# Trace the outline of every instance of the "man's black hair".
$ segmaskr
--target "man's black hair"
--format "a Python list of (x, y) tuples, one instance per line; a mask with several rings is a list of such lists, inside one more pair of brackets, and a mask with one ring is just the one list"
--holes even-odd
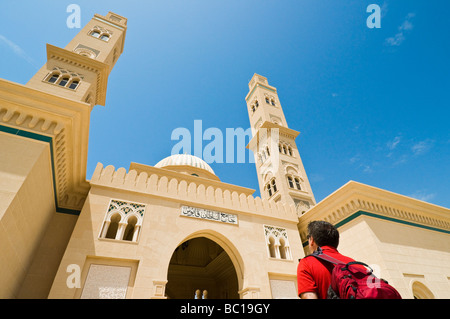
[(324, 246), (331, 246), (337, 248), (339, 244), (339, 233), (337, 229), (332, 224), (325, 221), (311, 221), (307, 227), (308, 231), (308, 235), (313, 237), (314, 240), (319, 247)]

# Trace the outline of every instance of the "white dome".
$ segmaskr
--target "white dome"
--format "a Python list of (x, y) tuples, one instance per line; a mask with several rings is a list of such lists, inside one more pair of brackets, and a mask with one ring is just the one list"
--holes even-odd
[(157, 163), (154, 167), (161, 168), (171, 166), (190, 166), (205, 170), (214, 175), (216, 175), (212, 169), (205, 161), (198, 157), (188, 154), (175, 154), (165, 158)]

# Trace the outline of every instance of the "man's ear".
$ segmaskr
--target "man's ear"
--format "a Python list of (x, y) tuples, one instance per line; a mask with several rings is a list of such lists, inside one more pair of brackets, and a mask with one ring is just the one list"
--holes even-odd
[(309, 247), (310, 245), (313, 249), (314, 247), (314, 250), (318, 248), (319, 247), (312, 236), (310, 236), (310, 243)]

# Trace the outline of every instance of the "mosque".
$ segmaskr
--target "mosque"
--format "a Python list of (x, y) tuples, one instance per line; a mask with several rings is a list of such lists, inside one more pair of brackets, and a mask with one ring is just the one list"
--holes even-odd
[(337, 226), (341, 236), (339, 252), (373, 266), (376, 273), (395, 287), (404, 298), (450, 298), (450, 210), (445, 208), (356, 182), (350, 181), (318, 203), (315, 199), (295, 140), (299, 132), (289, 128), (276, 90), (263, 75), (254, 74), (249, 84), (249, 92), (245, 98), (252, 134), (248, 147), (254, 154), (261, 197), (253, 197), (253, 189), (222, 182), (211, 167), (202, 159), (185, 153), (168, 156), (153, 166), (132, 162), (128, 168), (118, 168), (99, 162), (90, 180), (86, 180), (90, 111), (97, 105), (104, 105), (109, 74), (123, 52), (127, 27), (127, 19), (110, 11), (106, 16), (96, 14), (64, 49), (47, 44), (47, 63), (24, 85), (0, 79), (0, 272), (0, 299), (107, 299), (191, 299), (195, 298), (226, 299), (297, 298), (296, 275), (298, 260), (307, 254), (306, 226), (310, 220), (326, 220)]

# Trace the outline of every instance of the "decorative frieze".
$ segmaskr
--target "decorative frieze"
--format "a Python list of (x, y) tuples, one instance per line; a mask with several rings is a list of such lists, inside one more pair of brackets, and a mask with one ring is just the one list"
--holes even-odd
[(264, 225), (264, 230), (266, 238), (268, 238), (272, 235), (275, 238), (284, 238), (285, 240), (289, 239), (287, 237), (287, 233), (286, 229), (279, 227)]
[(238, 216), (234, 214), (226, 213), (199, 208), (192, 207), (188, 206), (181, 206), (181, 216), (191, 217), (196, 218), (202, 219), (237, 225), (238, 223)]
[(142, 218), (145, 210), (145, 205), (141, 204), (134, 203), (121, 201), (117, 200), (111, 200), (110, 205), (108, 209), (108, 213), (109, 213), (114, 210), (120, 211), (125, 215), (126, 215), (131, 212), (140, 215)]

